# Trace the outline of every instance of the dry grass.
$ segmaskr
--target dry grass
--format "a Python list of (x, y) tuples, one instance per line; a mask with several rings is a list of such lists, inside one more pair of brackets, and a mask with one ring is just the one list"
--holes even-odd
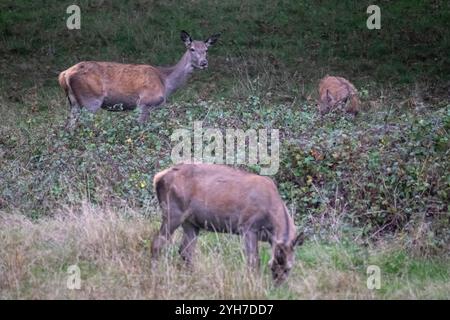
[[(356, 256), (339, 247), (335, 249), (311, 243), (299, 249), (297, 262), (287, 284), (277, 288), (273, 286), (267, 269), (259, 276), (246, 272), (243, 255), (238, 237), (210, 233), (201, 235), (197, 249), (194, 269), (190, 270), (184, 267), (177, 253), (177, 245), (168, 246), (158, 266), (150, 266), (149, 246), (151, 238), (158, 226), (156, 212), (151, 213), (149, 219), (128, 208), (118, 212), (106, 207), (97, 207), (85, 204), (80, 208), (67, 208), (54, 216), (33, 221), (20, 214), (0, 213), (0, 299), (267, 299), (371, 299), (379, 297), (411, 298), (442, 297), (448, 296), (450, 289), (447, 282), (413, 282), (401, 277), (395, 280), (396, 287), (388, 289), (383, 296), (366, 288), (365, 260), (355, 261)], [(81, 290), (71, 290), (67, 289), (68, 267), (77, 264), (81, 270)], [(269, 250), (267, 245), (262, 245), (262, 263), (267, 264)], [(172, 241), (176, 243), (181, 239), (178, 232)]]
[[(203, 240), (199, 249), (196, 267), (192, 271), (185, 268), (178, 257), (175, 246), (170, 246), (158, 266), (151, 267), (149, 259), (149, 240), (156, 229), (157, 224), (128, 209), (119, 213), (107, 208), (101, 208), (85, 205), (80, 210), (68, 209), (57, 214), (55, 218), (44, 218), (34, 223), (22, 215), (0, 213), (1, 258), (0, 298), (39, 299), (45, 298), (114, 299), (134, 299), (139, 298), (162, 299), (185, 298), (215, 298), (219, 299), (248, 298), (263, 298), (269, 279), (250, 276), (242, 277), (243, 263), (237, 263), (234, 268), (218, 262), (223, 260), (224, 247), (212, 246)], [(82, 286), (81, 290), (68, 290), (66, 286), (68, 274), (66, 273), (68, 266), (77, 264), (81, 270)], [(240, 250), (235, 250), (235, 260), (242, 260)], [(224, 246), (239, 244), (234, 238)], [(174, 238), (175, 243), (180, 237), (177, 233)]]

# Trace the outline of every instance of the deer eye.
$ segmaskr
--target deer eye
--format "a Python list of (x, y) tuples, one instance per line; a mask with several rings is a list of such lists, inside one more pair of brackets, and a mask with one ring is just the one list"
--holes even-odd
[(194, 48), (190, 48), (190, 51), (193, 52), (196, 50)]

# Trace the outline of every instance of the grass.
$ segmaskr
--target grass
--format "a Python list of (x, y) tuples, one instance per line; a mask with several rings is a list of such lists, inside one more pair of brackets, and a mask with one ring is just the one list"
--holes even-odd
[[(186, 4), (173, 1), (77, 1), (82, 11), (82, 30), (67, 31), (65, 9), (71, 2), (48, 5), (46, 1), (6, 1), (0, 4), (0, 207), (0, 298), (127, 298), (215, 298), (336, 299), (449, 298), (449, 195), (450, 105), (448, 99), (449, 68), (448, 1), (407, 1), (381, 2), (382, 30), (372, 31), (365, 28), (367, 2), (350, 0), (338, 2), (298, 1), (192, 1)], [(261, 276), (243, 275), (244, 265), (239, 239), (225, 235), (204, 234), (200, 241), (194, 273), (182, 268), (175, 247), (168, 249), (159, 269), (149, 268), (149, 243), (160, 221), (151, 181), (154, 173), (171, 165), (172, 131), (182, 128), (192, 129), (193, 121), (203, 121), (203, 128), (280, 129), (280, 171), (273, 177), (299, 228), (305, 231), (309, 240), (297, 251), (297, 263), (288, 283), (280, 288), (273, 287), (266, 269)], [(62, 128), (68, 113), (67, 101), (56, 81), (59, 72), (81, 60), (101, 60), (162, 65), (174, 63), (184, 52), (178, 33), (183, 28), (198, 40), (220, 31), (223, 35), (209, 53), (209, 70), (195, 73), (185, 88), (176, 93), (164, 107), (153, 111), (147, 125), (136, 124), (137, 113), (82, 113), (79, 127), (71, 134)], [(355, 118), (339, 113), (320, 117), (315, 106), (317, 82), (327, 73), (348, 77), (358, 88), (363, 103), (362, 112)], [(80, 267), (84, 286), (79, 292), (66, 289), (67, 267), (75, 263)], [(367, 265), (378, 265), (382, 273), (382, 289), (374, 291), (366, 289)], [(265, 245), (261, 259), (266, 265), (270, 254)], [(244, 169), (258, 172), (257, 166)]]
[(265, 3), (258, 0), (245, 1), (199, 1), (187, 4), (170, 1), (161, 2), (146, 0), (123, 2), (118, 1), (93, 3), (89, 1), (76, 1), (82, 9), (82, 30), (70, 31), (65, 27), (65, 10), (71, 2), (49, 5), (41, 1), (5, 1), (0, 5), (1, 55), (4, 71), (1, 79), (5, 89), (20, 91), (9, 93), (18, 98), (30, 88), (54, 87), (57, 73), (81, 60), (105, 60), (163, 65), (173, 63), (182, 55), (182, 45), (179, 36), (180, 29), (187, 29), (196, 38), (203, 39), (215, 32), (222, 32), (220, 44), (211, 51), (211, 72), (201, 74), (180, 97), (205, 95), (218, 96), (245, 97), (249, 90), (257, 89), (258, 93), (279, 93), (285, 96), (301, 94), (306, 97), (311, 93), (318, 79), (327, 73), (337, 73), (350, 78), (359, 85), (374, 82), (402, 84), (413, 84), (417, 81), (428, 82), (431, 90), (442, 93), (449, 74), (448, 60), (449, 42), (446, 25), (450, 12), (447, 1), (416, 1), (413, 5), (407, 0), (382, 3), (382, 31), (373, 31), (366, 28), (366, 9), (370, 2), (349, 0), (338, 4), (331, 2), (318, 4), (314, 1), (280, 1)]
[[(151, 223), (138, 212), (126, 207), (119, 211), (86, 203), (78, 208), (67, 208), (58, 212), (57, 216), (33, 221), (20, 214), (0, 214), (1, 261), (0, 298), (5, 299), (356, 299), (418, 299), (446, 299), (450, 293), (450, 273), (448, 260), (440, 258), (427, 259), (408, 256), (403, 249), (392, 243), (377, 247), (363, 247), (348, 243), (324, 243), (309, 241), (297, 250), (297, 262), (287, 283), (279, 287), (274, 287), (270, 279), (270, 272), (264, 267), (261, 276), (245, 272), (242, 247), (238, 237), (208, 233), (201, 234), (192, 270), (186, 269), (177, 253), (177, 244), (181, 235), (176, 233), (172, 245), (166, 249), (158, 266), (151, 267), (149, 257), (150, 236), (156, 231), (157, 223)], [(368, 290), (366, 284), (367, 279), (366, 270), (368, 265), (378, 265), (381, 269), (381, 290)], [(68, 268), (76, 264), (81, 270), (81, 290), (71, 290), (67, 288)], [(263, 244), (263, 262), (267, 262), (268, 246)]]

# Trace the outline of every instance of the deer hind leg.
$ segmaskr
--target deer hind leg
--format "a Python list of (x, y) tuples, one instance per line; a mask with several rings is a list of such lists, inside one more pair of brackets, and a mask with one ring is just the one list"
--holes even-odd
[(98, 77), (85, 77), (76, 75), (69, 79), (70, 90), (75, 97), (80, 107), (83, 107), (94, 114), (102, 106), (104, 99), (103, 89), (101, 81)]
[(78, 120), (81, 110), (81, 109), (73, 94), (69, 93), (68, 93), (67, 97), (69, 102), (70, 109), (70, 113), (68, 118), (66, 121), (65, 128), (69, 130), (72, 130), (75, 126)]
[(180, 255), (185, 262), (188, 267), (192, 267), (192, 256), (196, 246), (197, 238), (199, 231), (197, 227), (188, 222), (182, 224), (184, 232), (181, 244), (179, 250)]
[(94, 113), (95, 113), (99, 110), (103, 103), (103, 98), (97, 98), (93, 97), (85, 98), (86, 97), (79, 99), (83, 102), (81, 102), (82, 106), (86, 108), (89, 112)]
[(140, 115), (138, 121), (141, 124), (146, 122), (148, 118), (149, 114), (151, 108), (154, 107), (158, 106), (164, 103), (164, 99), (165, 100), (163, 96), (158, 96), (157, 98), (151, 97), (141, 96), (138, 103), (138, 106), (140, 110)]

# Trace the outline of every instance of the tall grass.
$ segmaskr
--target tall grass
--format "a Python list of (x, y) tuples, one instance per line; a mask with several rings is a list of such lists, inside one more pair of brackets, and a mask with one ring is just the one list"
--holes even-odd
[[(1, 298), (83, 298), (105, 299), (120, 298), (124, 299), (145, 298), (159, 299), (190, 298), (215, 298), (219, 299), (248, 298), (262, 298), (268, 283), (267, 277), (257, 278), (251, 275), (241, 276), (243, 267), (239, 241), (231, 238), (224, 238), (213, 246), (201, 240), (202, 250), (198, 250), (195, 270), (183, 268), (175, 247), (167, 249), (157, 265), (150, 266), (149, 251), (150, 237), (154, 235), (156, 223), (129, 209), (125, 209), (120, 213), (107, 208), (96, 207), (86, 204), (80, 208), (68, 208), (60, 212), (53, 218), (33, 222), (21, 215), (7, 214), (0, 215), (0, 231), (2, 242), (0, 248), (2, 277), (0, 278)], [(68, 277), (67, 268), (71, 265), (77, 265), (81, 268), (82, 290), (70, 291), (66, 285)], [(233, 259), (224, 256), (223, 251), (234, 251)], [(174, 241), (178, 243), (180, 236), (176, 233)]]
[[(446, 298), (450, 294), (448, 261), (417, 259), (404, 254), (401, 248), (388, 244), (375, 248), (366, 248), (352, 244), (328, 244), (310, 241), (297, 250), (297, 262), (287, 282), (280, 287), (274, 287), (266, 266), (260, 275), (247, 271), (240, 239), (232, 235), (208, 233), (201, 233), (192, 268), (186, 268), (177, 252), (180, 234), (176, 232), (172, 243), (164, 251), (158, 263), (151, 266), (149, 252), (150, 241), (157, 229), (159, 219), (153, 214), (146, 218), (128, 207), (119, 210), (84, 203), (81, 207), (67, 207), (51, 218), (44, 218), (34, 221), (20, 214), (0, 213), (0, 299), (241, 299), (327, 299), (418, 298)], [(366, 285), (367, 278), (366, 269), (369, 264), (378, 264), (382, 271), (382, 288), (378, 291), (369, 290)], [(68, 267), (76, 264), (81, 270), (81, 289), (68, 289), (67, 284), (69, 276)], [(270, 252), (267, 244), (262, 244), (261, 256), (263, 267), (267, 263)]]

